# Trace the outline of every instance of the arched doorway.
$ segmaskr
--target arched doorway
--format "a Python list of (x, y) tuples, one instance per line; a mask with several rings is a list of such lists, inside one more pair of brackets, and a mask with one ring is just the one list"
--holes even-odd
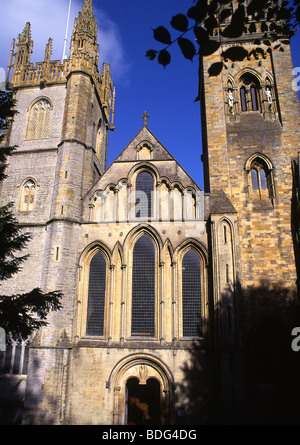
[(141, 384), (138, 378), (134, 377), (128, 379), (126, 386), (126, 408), (125, 406), (127, 424), (134, 425), (160, 425), (160, 383), (154, 378), (149, 378), (145, 384)]
[[(172, 424), (173, 418), (173, 400), (174, 382), (172, 374), (166, 365), (159, 358), (149, 354), (140, 353), (130, 355), (120, 360), (111, 371), (107, 384), (107, 388), (113, 391), (113, 425), (125, 425), (129, 423), (155, 425), (167, 425)], [(132, 406), (138, 406), (140, 410), (147, 412), (148, 408), (148, 418), (144, 420), (140, 418), (140, 413)], [(130, 401), (131, 407), (128, 406)]]

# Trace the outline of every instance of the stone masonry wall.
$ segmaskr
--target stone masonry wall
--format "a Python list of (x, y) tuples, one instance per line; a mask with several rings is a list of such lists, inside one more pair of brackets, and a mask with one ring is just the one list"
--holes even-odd
[[(223, 189), (238, 212), (239, 243), (240, 253), (238, 276), (243, 290), (251, 291), (263, 285), (274, 289), (274, 302), (255, 302), (250, 298), (244, 300), (244, 316), (248, 323), (251, 317), (257, 318), (261, 314), (271, 311), (276, 307), (287, 310), (289, 303), (286, 292), (296, 294), (296, 274), (291, 231), (291, 212), (292, 180), (291, 161), (296, 155), (300, 141), (298, 130), (300, 111), (297, 93), (292, 90), (293, 68), (289, 46), (285, 45), (285, 52), (274, 51), (266, 54), (266, 58), (246, 60), (228, 64), (228, 70), (223, 70), (219, 76), (208, 78), (207, 70), (211, 63), (219, 61), (219, 53), (209, 57), (204, 61), (205, 94), (207, 121), (207, 147), (204, 151), (207, 155), (211, 190)], [(226, 92), (228, 79), (238, 79), (239, 74), (248, 70), (252, 70), (263, 78), (268, 72), (273, 78), (278, 94), (278, 112), (276, 118), (264, 117), (262, 113), (256, 112), (239, 113), (232, 121), (228, 115)], [(257, 204), (249, 194), (249, 176), (245, 169), (245, 165), (250, 156), (258, 152), (269, 158), (274, 168), (273, 173), (276, 194), (273, 207), (270, 202)], [(239, 91), (236, 83), (235, 101), (239, 101)], [(248, 51), (252, 48), (250, 44), (246, 44)], [(292, 299), (291, 305), (295, 304)]]

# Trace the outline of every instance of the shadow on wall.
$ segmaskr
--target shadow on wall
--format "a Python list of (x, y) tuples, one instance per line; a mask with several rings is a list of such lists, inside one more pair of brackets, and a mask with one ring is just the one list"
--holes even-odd
[[(292, 348), (292, 329), (300, 325), (299, 305), (296, 295), (292, 295), (284, 286), (275, 286), (265, 282), (258, 287), (241, 290), (239, 285), (234, 292), (236, 312), (232, 322), (228, 324), (226, 311), (220, 306), (213, 309), (214, 320), (209, 338), (206, 342), (202, 340), (194, 341), (193, 348), (189, 348), (189, 359), (181, 365), (184, 378), (177, 384), (175, 394), (175, 423), (183, 425), (220, 425), (224, 424), (241, 425), (300, 425), (299, 411), (300, 389), (299, 381), (300, 369), (300, 352), (295, 352)], [(40, 372), (42, 356), (33, 348), (30, 355), (31, 376), (27, 383), (26, 409), (23, 423), (36, 423), (35, 417), (42, 395), (33, 388), (42, 387), (43, 381)], [(65, 423), (63, 409), (68, 391), (65, 387), (65, 395), (62, 394), (60, 382), (64, 381), (64, 388), (67, 384), (68, 376), (63, 376), (59, 373), (67, 364), (68, 358), (63, 348), (51, 352), (56, 355), (51, 358), (57, 367), (57, 384), (53, 389), (51, 399), (47, 399), (47, 406), (61, 423)], [(22, 410), (23, 400), (19, 399), (14, 406), (7, 404), (1, 409), (12, 410), (10, 424), (20, 424), (20, 414)], [(21, 389), (13, 378), (4, 380), (0, 377), (0, 382), (7, 394), (13, 395), (15, 390)], [(51, 425), (51, 418), (46, 415), (38, 420), (39, 424)], [(1, 399), (4, 393), (1, 389)]]
[[(53, 386), (51, 395), (47, 395), (46, 404), (48, 408), (43, 414), (40, 409), (41, 403), (45, 397), (42, 391), (44, 380), (44, 364), (46, 351), (37, 347), (39, 344), (39, 331), (38, 331), (30, 346), (29, 362), (24, 362), (22, 370), (17, 367), (17, 351), (13, 354), (5, 354), (4, 359), (4, 366), (0, 371), (0, 425), (12, 425), (27, 424), (52, 425), (60, 422), (63, 418), (63, 410), (65, 393), (61, 386), (65, 388), (67, 377), (63, 372), (68, 357), (69, 349), (69, 343), (65, 333), (63, 333), (58, 344), (58, 349), (53, 348), (50, 353), (55, 355), (51, 359), (55, 364), (56, 370), (55, 374), (57, 379)], [(27, 377), (27, 364), (30, 369), (30, 373)], [(5, 356), (9, 358), (5, 362)], [(12, 363), (10, 367), (8, 362)]]
[(300, 367), (300, 353), (292, 350), (292, 329), (296, 326), (300, 326), (299, 307), (296, 295), (292, 295), (283, 287), (265, 284), (239, 293), (239, 298), (243, 308), (231, 327), (234, 332), (228, 332), (228, 323), (222, 319), (226, 314), (222, 307), (215, 308), (216, 327), (210, 342), (205, 345), (200, 341), (194, 343), (194, 347), (190, 352), (190, 359), (181, 366), (184, 376), (183, 382), (177, 386), (177, 413), (181, 412), (184, 417), (177, 419), (177, 423), (186, 424), (220, 425), (224, 424), (239, 425), (300, 425), (299, 411), (300, 389), (299, 383)]
[(300, 151), (298, 154), (298, 159), (292, 160), (292, 166), (293, 184), (291, 206), (291, 223), (294, 251), (295, 259), (296, 263), (297, 277), (298, 297), (300, 303)]

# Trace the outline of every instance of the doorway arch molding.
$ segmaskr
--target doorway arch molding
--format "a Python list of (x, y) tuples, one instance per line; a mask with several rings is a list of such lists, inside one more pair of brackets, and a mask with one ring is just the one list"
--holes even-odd
[(161, 407), (162, 416), (161, 423), (166, 425), (170, 420), (170, 407), (175, 387), (173, 377), (171, 372), (167, 365), (158, 358), (151, 354), (140, 353), (136, 354), (131, 354), (123, 358), (115, 365), (110, 374), (106, 387), (113, 391), (113, 425), (120, 425), (125, 423), (125, 393), (126, 382), (133, 377), (137, 378), (141, 384), (145, 384), (148, 378), (154, 378), (159, 381), (161, 390)]

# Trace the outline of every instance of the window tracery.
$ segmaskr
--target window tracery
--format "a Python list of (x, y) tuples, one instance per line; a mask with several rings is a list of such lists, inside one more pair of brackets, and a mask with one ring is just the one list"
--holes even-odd
[(29, 111), (29, 115), (26, 134), (26, 139), (39, 139), (48, 138), (50, 133), (51, 116), (52, 116), (53, 107), (49, 99), (43, 98), (35, 102), (31, 107)]
[[(108, 341), (112, 339), (124, 341), (152, 341), (166, 339), (177, 341), (177, 339), (186, 340), (202, 336), (206, 325), (201, 321), (206, 319), (206, 284), (205, 261), (201, 249), (188, 243), (176, 253), (176, 260), (166, 253), (165, 249), (169, 252), (169, 246), (163, 246), (154, 233), (138, 229), (125, 241), (125, 249), (122, 254), (123, 259), (118, 260), (114, 253), (114, 264), (110, 263), (110, 255), (104, 246), (93, 247), (88, 249), (90, 253), (84, 254), (82, 261), (83, 273), (79, 269), (79, 280), (83, 304), (78, 306), (78, 315), (81, 321), (78, 325), (78, 338), (82, 337), (87, 340)], [(172, 299), (171, 324), (167, 321), (169, 317), (163, 306), (170, 298)], [(164, 284), (170, 282), (170, 293), (168, 293)], [(123, 263), (126, 257), (129, 261), (128, 265)]]

